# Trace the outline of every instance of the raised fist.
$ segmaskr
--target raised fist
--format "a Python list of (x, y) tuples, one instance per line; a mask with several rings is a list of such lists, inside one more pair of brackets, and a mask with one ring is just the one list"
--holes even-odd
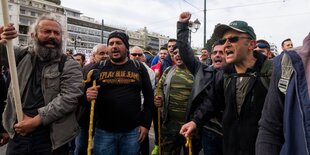
[(189, 12), (183, 12), (180, 14), (179, 21), (181, 22), (185, 22), (183, 23), (189, 22), (189, 21), (191, 17), (191, 13)]

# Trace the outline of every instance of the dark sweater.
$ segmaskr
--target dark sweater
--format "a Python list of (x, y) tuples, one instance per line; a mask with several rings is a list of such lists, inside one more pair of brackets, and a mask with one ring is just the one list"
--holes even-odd
[[(105, 66), (99, 72), (99, 77), (96, 77), (97, 83), (100, 87), (95, 109), (96, 117), (96, 127), (100, 129), (106, 130), (112, 132), (125, 132), (129, 131), (138, 126), (143, 126), (149, 129), (151, 124), (152, 117), (151, 110), (154, 105), (153, 102), (153, 93), (151, 84), (149, 76), (147, 70), (142, 63), (138, 69), (130, 59), (129, 61), (122, 65), (115, 65), (108, 61)], [(141, 110), (141, 97), (140, 92), (142, 91), (144, 97), (143, 110)]]

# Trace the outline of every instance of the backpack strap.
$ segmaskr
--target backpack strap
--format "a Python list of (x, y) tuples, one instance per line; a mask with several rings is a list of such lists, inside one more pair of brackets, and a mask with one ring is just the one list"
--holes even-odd
[(272, 60), (265, 60), (265, 62), (264, 62), (260, 72), (259, 75), (256, 76), (259, 76), (264, 87), (268, 90), (270, 81), (271, 74), (272, 76), (273, 68), (274, 64)]
[(278, 86), (279, 90), (285, 94), (286, 94), (286, 93), (289, 83), (291, 76), (292, 75), (294, 70), (291, 59), (290, 58), (287, 53), (284, 53), (282, 58), (281, 65), (281, 72), (282, 70), (280, 81), (279, 79)]
[(135, 66), (138, 70), (139, 73), (142, 74), (141, 65), (141, 63), (137, 60), (132, 60)]
[(58, 67), (58, 70), (61, 74), (63, 71), (64, 65), (67, 60), (67, 58), (68, 56), (64, 54), (62, 54), (61, 57)]
[(98, 67), (96, 67), (100, 70), (104, 67), (106, 66), (107, 62), (107, 60), (101, 60), (99, 63)]
[(265, 60), (263, 64), (260, 72), (246, 73), (235, 73), (229, 74), (229, 75), (224, 73), (224, 90), (226, 90), (230, 81), (231, 81), (231, 78), (236, 77), (234, 78), (241, 77), (258, 77), (260, 78), (262, 83), (264, 87), (268, 90), (269, 86), (270, 78), (273, 71), (273, 68), (274, 64), (272, 60)]

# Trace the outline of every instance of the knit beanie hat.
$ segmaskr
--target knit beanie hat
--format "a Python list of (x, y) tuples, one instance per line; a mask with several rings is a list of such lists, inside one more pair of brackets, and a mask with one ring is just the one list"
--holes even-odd
[(110, 39), (115, 37), (121, 39), (122, 41), (125, 45), (128, 50), (129, 48), (129, 41), (128, 43), (129, 38), (127, 34), (121, 31), (119, 31), (115, 30), (117, 31), (113, 31), (109, 34), (107, 42), (108, 45)]

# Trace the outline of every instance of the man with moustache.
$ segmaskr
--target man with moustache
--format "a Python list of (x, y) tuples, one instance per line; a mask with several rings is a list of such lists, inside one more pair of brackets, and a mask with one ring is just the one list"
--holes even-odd
[[(24, 154), (61, 155), (67, 155), (69, 151), (68, 148), (68, 143), (78, 134), (79, 130), (75, 115), (75, 111), (78, 104), (78, 97), (83, 94), (82, 73), (82, 68), (76, 61), (63, 54), (62, 47), (62, 36), (63, 34), (61, 25), (53, 15), (44, 15), (36, 20), (30, 32), (31, 38), (33, 42), (33, 47), (15, 47), (15, 54), (18, 61), (17, 71), (19, 87), (20, 88), (23, 117), (22, 122), (17, 122), (16, 113), (14, 103), (14, 97), (12, 93), (12, 87), (10, 87), (6, 107), (3, 116), (3, 124), (10, 137), (7, 148), (7, 155)], [(11, 40), (18, 36), (13, 24), (4, 26), (0, 27), (0, 45), (3, 47), (7, 40)], [(61, 72), (59, 66), (62, 58), (66, 58)], [(1, 48), (1, 52), (6, 53), (6, 48)]]
[[(202, 142), (203, 150), (205, 155), (222, 155), (222, 144), (223, 140), (222, 125), (222, 112), (220, 112), (212, 118), (206, 122), (202, 129)], [(210, 55), (212, 63), (211, 67), (214, 71), (215, 74), (223, 68), (226, 64), (223, 45), (221, 45), (219, 41), (216, 41), (212, 46), (211, 55)]]
[[(148, 72), (142, 63), (135, 61), (129, 59), (129, 39), (128, 35), (121, 31), (112, 31), (108, 37), (107, 45), (110, 59), (98, 64), (94, 66), (93, 80), (96, 80), (97, 86), (88, 88), (86, 92), (88, 102), (89, 101), (96, 99), (96, 105), (95, 110), (96, 116), (93, 151), (94, 149), (94, 155), (99, 155), (103, 154), (108, 155), (124, 154), (131, 155), (135, 155), (139, 154), (140, 144), (146, 137), (150, 128), (152, 119), (153, 97), (152, 87), (148, 73)], [(144, 97), (143, 109), (141, 111), (141, 90)]]
[[(252, 27), (247, 24), (246, 22), (237, 20), (230, 23), (229, 25), (221, 24), (215, 28), (214, 33), (216, 37), (221, 38), (220, 42), (224, 47), (224, 51), (226, 55), (226, 62), (227, 64), (222, 71), (217, 72), (215, 82), (215, 96), (214, 102), (207, 102), (205, 107), (209, 107), (204, 112), (204, 119), (208, 120), (221, 111), (223, 111), (222, 127), (223, 131), (223, 155), (251, 155), (255, 154), (255, 143), (258, 132), (258, 122), (260, 118), (266, 95), (268, 90), (269, 80), (273, 68), (273, 64), (271, 60), (267, 60), (267, 56), (253, 51), (256, 45), (256, 36)], [(193, 120), (182, 127), (180, 133), (185, 136), (189, 136), (193, 130), (197, 127), (202, 120)], [(191, 15), (188, 11), (180, 15), (180, 17), (183, 24), (188, 22)]]
[(200, 61), (205, 64), (208, 65), (210, 65), (209, 53), (207, 49), (206, 48), (202, 48), (201, 51)]
[[(189, 112), (193, 107), (190, 103), (190, 99), (193, 83), (194, 77), (184, 64), (179, 54), (179, 49), (177, 45), (173, 49), (173, 56), (176, 64), (165, 70), (165, 71), (160, 79), (155, 92), (154, 103), (157, 107), (162, 107), (162, 119), (161, 134), (160, 136), (162, 140), (161, 150), (162, 154), (167, 155), (180, 155), (183, 148), (184, 154), (188, 154), (185, 146), (186, 140), (183, 136), (178, 133), (182, 125), (186, 123)], [(201, 148), (200, 138), (197, 132), (192, 140), (193, 154), (198, 155)]]
[[(188, 15), (187, 18), (183, 18), (183, 14), (189, 14), (187, 13), (182, 13), (180, 16), (180, 22), (178, 22), (177, 39), (177, 46), (179, 49), (178, 56), (180, 56), (187, 68), (193, 76), (193, 85), (191, 90), (191, 94), (188, 98), (187, 109), (186, 107), (186, 112), (183, 122), (192, 122), (194, 121), (201, 126), (205, 124), (203, 117), (205, 112), (208, 108), (204, 102), (213, 102), (213, 88), (214, 70), (210, 67), (200, 61), (196, 58), (192, 49), (188, 41), (189, 33), (188, 25), (189, 19)], [(197, 147), (194, 147), (193, 154), (198, 152), (201, 150)], [(156, 96), (155, 100), (159, 100)], [(154, 101), (155, 103), (158, 101)], [(195, 139), (197, 140), (194, 135)], [(199, 132), (194, 132), (197, 133)]]
[[(90, 108), (91, 110), (90, 104), (86, 99), (86, 95), (84, 92), (83, 96), (80, 101), (79, 100), (81, 106), (79, 107), (78, 111), (80, 115), (79, 117), (78, 115), (78, 120), (80, 131), (78, 135), (75, 139), (75, 147), (74, 154), (77, 155), (82, 155), (87, 154), (88, 135), (90, 116)], [(97, 45), (93, 47), (92, 54), (93, 58), (93, 62), (88, 63), (83, 69), (83, 73), (84, 79), (86, 81), (88, 72), (92, 69), (93, 65), (100, 62), (101, 61), (107, 60), (109, 59), (107, 45), (103, 44), (97, 44)]]

